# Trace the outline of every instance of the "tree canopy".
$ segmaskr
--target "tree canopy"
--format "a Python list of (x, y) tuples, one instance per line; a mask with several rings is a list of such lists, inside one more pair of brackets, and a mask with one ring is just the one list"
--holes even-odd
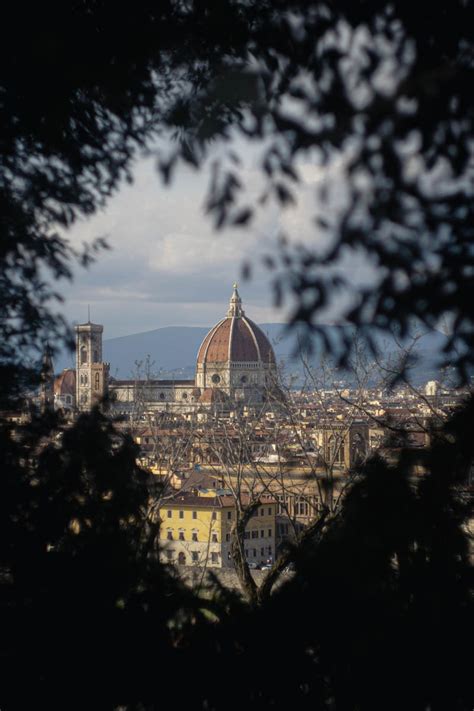
[[(472, 140), (473, 136), (473, 3), (433, 3), (264, 0), (173, 0), (137, 3), (133, 8), (92, 0), (72, 3), (16, 4), (10, 11), (0, 51), (0, 204), (0, 377), (2, 401), (17, 394), (27, 374), (25, 357), (49, 339), (68, 336), (67, 325), (55, 312), (59, 278), (70, 278), (74, 259), (87, 264), (105, 244), (99, 242), (76, 254), (59, 231), (100, 208), (131, 173), (133, 159), (141, 150), (156, 150), (163, 180), (172, 180), (182, 160), (200, 167), (212, 142), (241, 134), (263, 146), (262, 173), (266, 181), (259, 203), (243, 205), (238, 154), (216, 165), (206, 205), (217, 226), (249, 225), (259, 204), (273, 198), (284, 205), (297, 198), (302, 160), (324, 169), (339, 160), (344, 202), (337, 202), (327, 185), (314, 198), (323, 208), (312, 246), (293, 247), (282, 238), (279, 252), (267, 256), (278, 299), (294, 298), (293, 323), (302, 323), (328, 348), (316, 319), (325, 305), (345, 291), (353, 299), (342, 317), (371, 338), (370, 328), (406, 333), (414, 317), (431, 328), (447, 318), (452, 334), (445, 354), (463, 376), (473, 360)], [(300, 707), (338, 709), (471, 709), (468, 669), (462, 647), (468, 620), (470, 574), (466, 524), (470, 512), (465, 483), (472, 466), (472, 401), (443, 427), (431, 432), (432, 446), (420, 455), (427, 475), (415, 484), (407, 452), (393, 466), (376, 457), (362, 468), (337, 517), (307, 539), (297, 558), (295, 577), (261, 605), (247, 605), (217, 585), (201, 598), (183, 587), (149, 552), (153, 533), (145, 510), (153, 483), (136, 462), (136, 446), (99, 410), (80, 417), (73, 425), (50, 413), (32, 417), (26, 426), (0, 421), (0, 704), (7, 709), (24, 708), (45, 698), (45, 707), (156, 708), (171, 700), (174, 705), (227, 708), (230, 700), (248, 709)], [(357, 292), (337, 269), (342, 255), (358, 252), (377, 267), (378, 278)]]
[[(103, 2), (84, 2), (65, 7), (52, 3), (33, 8), (16, 5), (9, 18), (9, 31), (1, 48), (0, 97), (2, 116), (0, 188), (2, 203), (2, 363), (5, 368), (15, 355), (15, 345), (24, 345), (47, 332), (64, 331), (64, 323), (51, 315), (52, 280), (71, 275), (71, 260), (78, 257), (87, 263), (101, 243), (76, 256), (57, 230), (102, 205), (124, 179), (131, 179), (131, 163), (138, 150), (155, 146), (164, 180), (170, 179), (179, 159), (200, 165), (211, 142), (240, 134), (264, 144), (261, 169), (267, 181), (260, 202), (273, 198), (284, 204), (297, 198), (301, 161), (323, 168), (337, 160), (342, 167), (338, 181), (345, 200), (336, 202), (325, 180), (315, 199), (314, 246), (291, 247), (285, 244), (266, 261), (276, 269), (275, 290), (277, 301), (291, 296), (294, 304), (292, 322), (302, 322), (325, 343), (316, 319), (323, 308), (343, 294), (347, 295), (342, 321), (358, 325), (367, 336), (372, 328), (407, 332), (413, 317), (432, 329), (447, 319), (451, 334), (446, 354), (464, 373), (472, 358), (472, 139), (473, 131), (472, 78), (473, 67), (472, 4), (458, 0), (448, 6), (420, 3), (251, 1), (171, 2), (142, 3), (131, 13)], [(209, 189), (208, 208), (218, 226), (248, 224), (259, 204), (241, 204), (238, 155), (217, 166)], [(337, 268), (343, 255), (361, 253), (377, 270), (377, 277), (360, 290)]]

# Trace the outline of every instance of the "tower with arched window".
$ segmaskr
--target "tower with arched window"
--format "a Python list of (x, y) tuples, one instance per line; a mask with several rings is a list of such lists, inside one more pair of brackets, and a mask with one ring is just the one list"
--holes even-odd
[(107, 392), (108, 384), (109, 364), (102, 361), (102, 340), (103, 326), (89, 322), (75, 326), (76, 336), (76, 406), (79, 411), (88, 411), (96, 404), (101, 401)]

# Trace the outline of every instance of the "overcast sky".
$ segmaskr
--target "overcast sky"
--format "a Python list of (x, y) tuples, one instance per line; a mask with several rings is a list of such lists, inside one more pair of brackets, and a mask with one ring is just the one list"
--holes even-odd
[[(106, 209), (89, 219), (76, 223), (67, 236), (75, 246), (101, 236), (107, 239), (112, 250), (101, 254), (96, 263), (87, 270), (77, 268), (73, 284), (64, 286), (62, 291), (66, 299), (63, 310), (71, 323), (87, 320), (87, 306), (91, 307), (91, 320), (104, 324), (106, 338), (149, 330), (169, 325), (212, 325), (225, 315), (233, 283), (237, 280), (247, 314), (257, 322), (284, 322), (286, 311), (274, 309), (269, 272), (258, 266), (258, 256), (273, 243), (282, 228), (292, 239), (313, 242), (317, 239), (314, 224), (314, 185), (327, 177), (308, 164), (301, 166), (302, 185), (298, 188), (298, 206), (283, 211), (274, 203), (266, 204), (251, 227), (216, 232), (203, 207), (210, 173), (208, 167), (200, 171), (181, 165), (170, 187), (164, 187), (157, 173), (154, 160), (149, 158), (136, 161), (133, 185), (124, 185), (109, 202)], [(243, 180), (247, 198), (253, 202), (261, 192), (262, 181), (258, 167), (258, 153), (253, 147), (239, 145), (239, 154), (244, 157)], [(240, 277), (243, 260), (251, 260), (256, 267), (251, 281), (242, 282)], [(353, 276), (361, 269), (364, 278), (364, 269), (351, 262)]]

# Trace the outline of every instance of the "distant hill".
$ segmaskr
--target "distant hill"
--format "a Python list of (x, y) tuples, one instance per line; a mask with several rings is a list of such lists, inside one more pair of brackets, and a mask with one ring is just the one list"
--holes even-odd
[[(200, 344), (209, 331), (208, 327), (164, 327), (150, 331), (104, 340), (104, 359), (111, 364), (110, 372), (113, 377), (126, 378), (133, 376), (137, 369), (136, 362), (143, 362), (150, 355), (151, 370), (154, 375), (163, 378), (193, 378), (197, 354)], [(423, 382), (436, 377), (438, 372), (437, 365), (442, 348), (446, 341), (446, 337), (438, 331), (429, 331), (419, 339), (417, 349), (419, 360), (413, 371), (414, 382)], [(276, 323), (259, 324), (272, 344), (278, 361), (284, 361), (293, 373), (300, 370), (297, 362), (292, 361), (292, 355), (297, 349), (298, 339), (296, 333), (284, 334), (284, 325)], [(65, 355), (56, 359), (54, 370), (58, 371), (73, 365), (73, 356)], [(394, 341), (388, 336), (378, 339), (385, 352), (396, 353), (397, 349)], [(336, 339), (340, 330), (339, 326), (327, 326), (329, 338)], [(318, 363), (317, 352), (312, 358), (312, 362)]]

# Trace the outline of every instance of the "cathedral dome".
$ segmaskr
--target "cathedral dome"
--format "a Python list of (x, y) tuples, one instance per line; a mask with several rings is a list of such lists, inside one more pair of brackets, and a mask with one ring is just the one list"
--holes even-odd
[(261, 329), (252, 321), (246, 317), (241, 305), (241, 300), (235, 284), (227, 316), (214, 326), (209, 332), (200, 346), (197, 359), (198, 366), (210, 363), (224, 363), (228, 362), (241, 363), (259, 363), (271, 365), (275, 365), (275, 358), (273, 350), (267, 338)]

